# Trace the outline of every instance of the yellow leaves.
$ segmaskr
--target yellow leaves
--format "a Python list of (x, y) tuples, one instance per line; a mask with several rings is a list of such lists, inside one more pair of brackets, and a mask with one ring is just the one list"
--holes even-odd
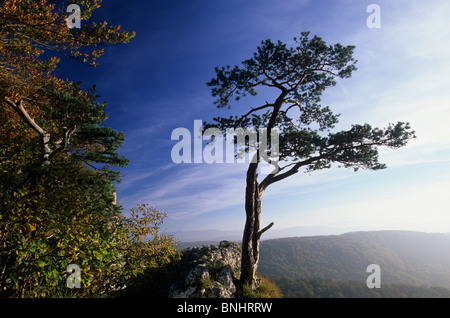
[[(14, 95), (30, 98), (38, 88), (51, 87), (58, 87), (56, 78), (50, 72), (54, 71), (59, 60), (56, 56), (50, 57), (46, 62), (38, 59), (44, 52), (43, 46), (48, 51), (61, 52), (81, 61), (96, 64), (95, 60), (102, 56), (105, 51), (91, 48), (96, 45), (104, 43), (112, 44), (125, 43), (130, 37), (129, 33), (121, 31), (119, 27), (108, 27), (106, 22), (99, 25), (92, 24), (75, 37), (64, 22), (67, 14), (62, 10), (55, 11), (55, 6), (47, 1), (20, 1), (4, 0), (0, 9), (0, 24), (2, 28), (0, 36), (1, 62), (9, 66), (5, 76), (10, 78), (0, 79), (0, 86), (7, 88), (10, 96)], [(101, 5), (96, 1), (84, 1), (87, 5), (83, 11), (84, 19), (88, 19), (91, 13)], [(8, 39), (8, 45), (4, 45), (4, 39)], [(80, 49), (88, 49), (82, 53)], [(21, 24), (15, 23), (19, 20)]]
[[(73, 184), (85, 184), (85, 179), (94, 180), (93, 176), (87, 174), (83, 166), (77, 166), (63, 152), (54, 158), (58, 168), (45, 175), (50, 181), (35, 193), (28, 191), (21, 192), (13, 187), (6, 203), (11, 206), (5, 215), (11, 227), (5, 229), (6, 233), (1, 232), (1, 246), (14, 256), (15, 264), (5, 270), (26, 288), (32, 288), (28, 295), (44, 297), (55, 292), (53, 287), (65, 280), (61, 270), (61, 261), (85, 266), (86, 286), (93, 290), (100, 281), (99, 274), (107, 279), (117, 274), (121, 280), (129, 273), (118, 270), (118, 265), (125, 262), (118, 250), (129, 243), (126, 228), (117, 229), (117, 236), (108, 237), (109, 227), (105, 230), (105, 223), (110, 221), (102, 210), (106, 205), (98, 206), (97, 199), (89, 201), (93, 197), (92, 192), (88, 195)], [(106, 116), (99, 106), (91, 111), (78, 106), (95, 102), (90, 91), (84, 91), (69, 80), (63, 80), (55, 76), (54, 72), (60, 59), (54, 55), (61, 53), (92, 64), (104, 54), (104, 48), (97, 49), (96, 44), (114, 44), (126, 42), (130, 37), (129, 33), (120, 31), (120, 26), (109, 26), (106, 22), (94, 27), (87, 26), (75, 36), (69, 31), (62, 17), (66, 12), (55, 10), (55, 6), (47, 0), (32, 1), (28, 0), (3, 0), (0, 9), (0, 65), (8, 65), (8, 69), (0, 67), (0, 86), (7, 96), (15, 101), (24, 100), (28, 114), (47, 131), (52, 134), (52, 143), (62, 137), (61, 124), (81, 120), (98, 123)], [(15, 160), (8, 164), (11, 169), (11, 179), (19, 183), (27, 177), (25, 170), (41, 151), (36, 145), (38, 134), (28, 127), (14, 109), (0, 101), (0, 105), (5, 111), (0, 114), (0, 145)], [(91, 11), (101, 6), (99, 0), (81, 0)], [(135, 224), (136, 233), (142, 236), (147, 232), (145, 219), (142, 224)], [(79, 147), (88, 153), (90, 146), (101, 152), (107, 149), (102, 145), (85, 144), (87, 148)], [(66, 95), (75, 106), (66, 106)], [(23, 21), (23, 26), (14, 26), (14, 21)], [(146, 263), (137, 261), (134, 265), (142, 266)], [(95, 189), (95, 195), (104, 190)], [(79, 177), (78, 183), (74, 182), (74, 177)], [(2, 218), (0, 228), (5, 223)], [(55, 178), (51, 173), (58, 174)]]

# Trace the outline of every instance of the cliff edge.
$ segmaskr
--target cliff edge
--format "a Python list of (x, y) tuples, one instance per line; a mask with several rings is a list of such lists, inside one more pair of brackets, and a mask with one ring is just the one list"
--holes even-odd
[(236, 291), (236, 285), (240, 275), (241, 249), (240, 245), (234, 242), (227, 241), (223, 241), (218, 245), (206, 245), (198, 247), (193, 247), (185, 249), (182, 253), (181, 264), (180, 268), (183, 279), (171, 285), (169, 292), (169, 298), (229, 298), (233, 296)]

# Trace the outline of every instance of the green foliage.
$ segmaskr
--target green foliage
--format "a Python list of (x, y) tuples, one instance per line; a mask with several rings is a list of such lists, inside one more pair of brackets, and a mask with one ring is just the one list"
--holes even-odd
[(119, 216), (115, 234), (118, 238), (123, 236), (126, 240), (119, 240), (118, 245), (123, 263), (121, 270), (128, 274), (124, 277), (128, 279), (142, 273), (145, 269), (159, 267), (168, 263), (178, 254), (174, 246), (175, 240), (172, 236), (163, 235), (159, 234), (159, 228), (166, 216), (166, 212), (161, 212), (151, 207), (141, 204), (136, 208), (132, 208), (130, 217)]
[(212, 279), (216, 280), (217, 276), (218, 273), (228, 265), (226, 265), (220, 262), (214, 262), (210, 264), (208, 264), (207, 269), (208, 267), (209, 274)]
[(403, 284), (387, 284), (383, 283), (381, 289), (368, 289), (365, 283), (350, 281), (337, 281), (332, 279), (314, 278), (294, 278), (269, 276), (272, 281), (279, 287), (283, 294), (283, 297), (290, 298), (450, 298), (450, 290), (438, 287), (422, 286), (414, 286)]
[(208, 273), (209, 273), (208, 277), (200, 280), (200, 286), (205, 289), (206, 289), (212, 286), (217, 279), (217, 276), (221, 270), (228, 266), (220, 262), (213, 262), (207, 265)]
[(236, 296), (239, 298), (280, 298), (283, 296), (280, 288), (266, 277), (261, 278), (260, 286), (254, 291), (249, 285), (244, 286), (242, 292)]
[[(85, 289), (79, 294), (83, 296), (96, 294), (112, 288), (98, 282), (113, 274), (109, 264), (115, 263), (119, 251), (110, 246), (112, 231), (109, 225), (120, 212), (120, 207), (113, 204), (115, 190), (111, 182), (119, 180), (117, 171), (111, 169), (110, 166), (123, 166), (128, 161), (116, 152), (124, 140), (123, 135), (108, 128), (97, 126), (105, 115), (102, 106), (91, 100), (85, 104), (75, 96), (64, 95), (55, 106), (75, 104), (72, 108), (84, 110), (78, 115), (70, 110), (52, 109), (48, 112), (48, 120), (36, 120), (39, 126), (50, 134), (50, 141), (55, 147), (47, 160), (48, 164), (43, 165), (41, 136), (21, 134), (2, 144), (8, 150), (2, 153), (0, 175), (0, 265), (1, 271), (0, 280), (1, 292), (8, 296), (29, 297), (47, 297), (50, 293), (65, 294), (58, 289), (65, 288), (65, 276), (61, 274), (69, 264), (78, 264), (82, 269)], [(72, 120), (78, 122), (79, 128), (64, 151), (58, 152), (56, 147), (65, 141), (58, 140), (64, 133), (59, 123), (70, 125)]]
[[(57, 78), (54, 73), (59, 60), (54, 54), (63, 55), (95, 66), (99, 57), (105, 52), (98, 47), (128, 42), (135, 34), (120, 30), (120, 26), (108, 26), (107, 22), (89, 24), (87, 20), (102, 2), (98, 0), (73, 0), (66, 2), (82, 5), (83, 28), (71, 30), (66, 25), (67, 12), (50, 1), (4, 0), (0, 9), (0, 180), (0, 297), (81, 297), (106, 296), (123, 288), (131, 280), (144, 272), (170, 263), (176, 255), (173, 238), (159, 234), (159, 228), (166, 214), (142, 204), (131, 211), (131, 217), (120, 215), (122, 208), (114, 203), (115, 190), (113, 183), (121, 181), (118, 169), (127, 164), (128, 160), (117, 152), (124, 142), (124, 134), (103, 125), (107, 117), (104, 103), (98, 103), (95, 87), (83, 90), (80, 84)], [(66, 284), (69, 274), (66, 270), (69, 264), (78, 265), (81, 271), (81, 288), (69, 289)]]
[[(165, 214), (143, 205), (132, 211), (132, 217), (126, 217), (109, 212), (101, 202), (109, 200), (105, 198), (96, 198), (95, 187), (90, 186), (92, 193), (90, 208), (86, 203), (77, 205), (72, 203), (60, 207), (56, 204), (47, 208), (42, 207), (41, 215), (25, 222), (19, 213), (16, 218), (2, 219), (3, 228), (10, 226), (10, 231), (2, 231), (1, 263), (3, 271), (0, 279), (3, 296), (24, 297), (57, 297), (68, 294), (78, 297), (100, 297), (121, 289), (133, 278), (152, 268), (156, 268), (170, 263), (177, 254), (172, 237), (163, 236), (158, 233), (159, 227)], [(77, 264), (81, 270), (81, 288), (67, 291), (66, 282), (68, 275), (65, 271), (69, 264)], [(150, 240), (146, 240), (147, 235), (153, 236)], [(79, 197), (73, 197), (72, 200), (79, 201)], [(25, 224), (22, 228), (19, 221)], [(69, 207), (72, 209), (63, 211)]]
[(251, 59), (245, 60), (241, 66), (216, 68), (216, 77), (206, 84), (211, 87), (212, 96), (217, 97), (216, 103), (219, 108), (230, 107), (233, 101), (237, 101), (248, 94), (256, 96), (258, 88), (277, 92), (272, 101), (259, 106), (252, 106), (240, 116), (233, 116), (228, 118), (216, 117), (213, 123), (206, 124), (204, 129), (215, 127), (220, 129), (225, 135), (227, 128), (265, 128), (269, 130), (277, 128), (279, 133), (278, 158), (279, 169), (260, 184), (264, 189), (271, 184), (297, 173), (301, 167), (307, 172), (330, 168), (333, 163), (338, 163), (340, 167), (353, 168), (357, 170), (361, 168), (375, 170), (382, 169), (387, 166), (378, 162), (378, 147), (383, 146), (395, 149), (406, 145), (415, 135), (408, 123), (399, 122), (383, 128), (372, 128), (369, 124), (353, 125), (350, 130), (332, 133), (331, 130), (338, 121), (339, 114), (334, 114), (328, 106), (321, 105), (321, 95), (328, 88), (336, 84), (336, 78), (348, 78), (356, 68), (356, 61), (353, 57), (354, 46), (344, 46), (340, 44), (328, 45), (318, 36), (309, 37), (309, 32), (303, 32), (299, 39), (295, 38), (296, 46), (289, 48), (279, 40), (276, 44), (270, 40), (263, 41)]
[(243, 68), (237, 66), (233, 68), (229, 66), (216, 69), (216, 77), (207, 83), (212, 89), (212, 95), (218, 98), (216, 103), (220, 108), (229, 106), (232, 100), (239, 100), (248, 94), (257, 95), (256, 88), (264, 86), (273, 87), (280, 89), (291, 88), (288, 97), (305, 101), (308, 105), (318, 101), (323, 90), (327, 87), (335, 85), (334, 76), (350, 78), (352, 71), (356, 70), (355, 61), (352, 56), (354, 46), (343, 47), (340, 43), (329, 47), (318, 35), (309, 40), (309, 32), (302, 32), (300, 39), (294, 38), (298, 46), (289, 49), (282, 41), (275, 43), (268, 39), (262, 42), (252, 58), (242, 62)]
[(265, 275), (273, 275), (282, 277), (297, 278), (307, 277), (312, 278), (333, 279), (337, 281), (353, 281), (365, 283), (368, 276), (366, 269), (369, 264), (378, 264), (381, 268), (381, 277), (382, 285), (387, 284), (427, 285), (450, 288), (450, 259), (449, 254), (445, 253), (450, 245), (450, 236), (443, 234), (432, 234), (403, 231), (381, 231), (377, 232), (359, 232), (333, 236), (302, 237), (261, 241), (259, 272)]

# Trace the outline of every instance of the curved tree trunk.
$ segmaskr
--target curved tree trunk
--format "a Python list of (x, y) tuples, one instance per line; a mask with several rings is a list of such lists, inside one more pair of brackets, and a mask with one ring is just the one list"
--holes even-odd
[(271, 227), (273, 226), (273, 223), (260, 231), (261, 200), (263, 191), (261, 190), (257, 181), (257, 173), (258, 163), (251, 163), (247, 172), (247, 179), (245, 203), (246, 216), (246, 220), (243, 237), (242, 244), (241, 273), (240, 282), (242, 286), (249, 285), (253, 289), (259, 288), (256, 277), (256, 273), (259, 257), (259, 244), (261, 235)]

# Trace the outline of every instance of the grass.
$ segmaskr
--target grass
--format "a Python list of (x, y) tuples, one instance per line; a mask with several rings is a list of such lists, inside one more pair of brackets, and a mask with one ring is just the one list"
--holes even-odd
[(214, 285), (214, 283), (217, 279), (217, 276), (219, 272), (227, 266), (227, 265), (220, 263), (214, 262), (208, 265), (208, 267), (209, 277), (200, 281), (200, 286), (205, 289), (206, 289)]
[(262, 278), (261, 281), (259, 288), (258, 287), (255, 291), (249, 286), (244, 286), (244, 287), (240, 295), (236, 295), (240, 298), (281, 298), (282, 296), (281, 290), (272, 282), (266, 278)]

